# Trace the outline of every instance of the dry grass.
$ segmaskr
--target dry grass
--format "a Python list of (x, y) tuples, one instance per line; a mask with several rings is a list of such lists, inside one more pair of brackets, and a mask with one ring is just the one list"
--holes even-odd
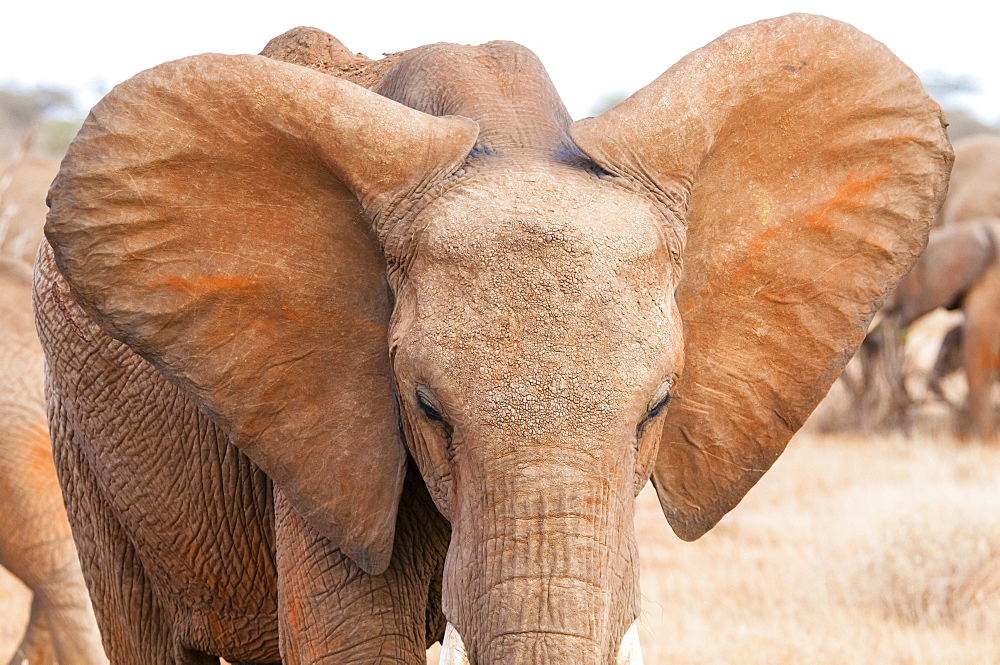
[(978, 664), (1000, 662), (1000, 493), (996, 487), (1000, 469), (1000, 450), (939, 440), (866, 439), (800, 437), (739, 508), (700, 541), (682, 544), (668, 532), (653, 493), (640, 495), (637, 528), (641, 545), (644, 604), (641, 635), (649, 663), (835, 664)]

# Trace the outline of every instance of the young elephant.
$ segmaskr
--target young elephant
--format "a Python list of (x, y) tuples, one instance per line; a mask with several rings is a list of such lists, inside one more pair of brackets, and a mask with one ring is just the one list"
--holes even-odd
[(38, 665), (99, 665), (107, 662), (71, 534), (55, 470), (46, 425), (43, 389), (43, 354), (35, 333), (31, 310), (31, 268), (19, 259), (0, 258), (0, 352), (0, 477), (0, 563), (29, 587), (33, 595), (29, 625), (11, 663)]
[(593, 664), (638, 660), (629, 629), (639, 612), (633, 497), (652, 475), (669, 522), (683, 539), (698, 538), (730, 510), (773, 462), (855, 350), (884, 295), (920, 253), (945, 185), (951, 157), (938, 110), (913, 74), (883, 46), (849, 26), (819, 17), (796, 15), (739, 28), (685, 58), (646, 88), (599, 117), (572, 123), (534, 54), (507, 41), (472, 47), (438, 44), (369, 62), (318, 31), (298, 29), (269, 44), (264, 57), (205, 55), (161, 65), (118, 86), (94, 110), (68, 154), (55, 185), (36, 281), (37, 321), (49, 360), (48, 385), (56, 456), (111, 659), (116, 663), (278, 662), (289, 663), (421, 663), (426, 646), (448, 632), (445, 662)]

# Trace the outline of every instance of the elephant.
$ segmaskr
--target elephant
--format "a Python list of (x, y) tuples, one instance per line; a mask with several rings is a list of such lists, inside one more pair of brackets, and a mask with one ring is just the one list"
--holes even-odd
[[(874, 329), (858, 355), (862, 380), (848, 383), (852, 398), (853, 419), (877, 428), (909, 427), (914, 404), (905, 386), (905, 351), (901, 345), (907, 329), (920, 318), (940, 307), (961, 311), (966, 319), (947, 332), (938, 350), (938, 355), (926, 383), (931, 394), (952, 406), (957, 413), (959, 435), (991, 440), (997, 434), (990, 394), (996, 381), (998, 352), (992, 348), (1000, 344), (1000, 325), (994, 322), (990, 307), (995, 307), (993, 265), (996, 260), (995, 233), (1000, 220), (1000, 137), (982, 134), (964, 138), (954, 143), (955, 159), (948, 192), (927, 249), (887, 305), (883, 324)], [(958, 370), (965, 372), (969, 390), (965, 406), (953, 404), (944, 394), (940, 381)], [(965, 349), (966, 332), (976, 347)]]
[(940, 215), (940, 225), (947, 225), (991, 218), (1000, 219), (1000, 135), (978, 134), (958, 140), (954, 143), (955, 160), (947, 198)]
[[(972, 263), (959, 270), (968, 278), (985, 267), (980, 262), (986, 253), (995, 253), (995, 247), (987, 242), (1000, 220), (1000, 136), (981, 134), (964, 138), (954, 143), (955, 161), (948, 194), (940, 216), (940, 223), (947, 226), (969, 222), (985, 226), (978, 231), (969, 231), (965, 246), (977, 254)], [(929, 383), (930, 389), (943, 399), (939, 384), (943, 376), (964, 368), (969, 386), (968, 411), (975, 433), (982, 438), (995, 436), (995, 424), (989, 394), (996, 379), (996, 354), (986, 349), (992, 343), (987, 336), (1000, 337), (1000, 331), (989, 320), (989, 313), (982, 309), (986, 304), (977, 304), (978, 311), (971, 312), (961, 307), (967, 319), (973, 319), (971, 330), (981, 348), (967, 351), (964, 347), (968, 320), (949, 331), (943, 341)], [(986, 291), (982, 286), (975, 300), (979, 302), (986, 298)], [(982, 272), (985, 280), (992, 279)], [(954, 305), (962, 305), (958, 298)]]
[(271, 41), (259, 56), (206, 54), (159, 65), (115, 87), (92, 111), (59, 169), (35, 270), (36, 323), (47, 355), (47, 394), (55, 458), (107, 651), (113, 663), (422, 663), (428, 646), (443, 639), (442, 663), (640, 663), (634, 622), (640, 611), (633, 499), (651, 478), (675, 534), (692, 541), (713, 527), (769, 468), (856, 349), (883, 298), (921, 252), (943, 196), (952, 157), (939, 110), (914, 74), (883, 45), (846, 24), (818, 16), (792, 15), (735, 29), (682, 59), (647, 87), (595, 118), (572, 122), (539, 60), (525, 46), (499, 41), (476, 46), (433, 44), (369, 61), (315, 28), (297, 28)]
[[(841, 377), (848, 396), (843, 413), (829, 413), (827, 429), (858, 429), (864, 431), (883, 431), (899, 428), (910, 431), (916, 402), (907, 389), (906, 351), (903, 344), (908, 328), (921, 317), (940, 307), (959, 311), (974, 320), (971, 327), (977, 348), (966, 350), (964, 344), (967, 322), (960, 323), (946, 333), (926, 382), (931, 395), (949, 405), (957, 413), (958, 435), (986, 439), (994, 438), (996, 429), (989, 394), (996, 379), (996, 353), (989, 350), (999, 332), (990, 313), (992, 270), (995, 224), (1000, 222), (1000, 136), (981, 134), (958, 139), (953, 146), (955, 156), (947, 197), (938, 217), (927, 250), (887, 304), (880, 325), (874, 327), (856, 357), (854, 367)], [(970, 391), (965, 406), (953, 404), (944, 394), (940, 381), (960, 369), (966, 373)], [(941, 230), (968, 224), (972, 229), (947, 231)], [(967, 302), (975, 311), (966, 311)], [(976, 292), (966, 300), (974, 286)]]
[[(969, 264), (954, 267), (967, 283), (979, 276), (983, 281), (967, 310), (957, 293), (952, 308), (960, 307), (967, 320), (948, 332), (943, 341), (929, 383), (931, 390), (944, 399), (939, 383), (944, 376), (960, 369), (965, 371), (969, 388), (968, 411), (975, 433), (981, 437), (994, 437), (997, 431), (989, 394), (996, 380), (997, 352), (988, 350), (1000, 342), (1000, 328), (993, 322), (987, 303), (994, 296), (988, 295), (993, 286), (985, 286), (994, 279), (992, 270), (986, 271), (986, 260), (994, 261), (996, 229), (1000, 221), (1000, 135), (979, 134), (964, 138), (954, 143), (955, 160), (947, 198), (941, 212), (940, 223), (946, 226), (967, 223), (981, 225), (979, 230), (965, 232), (965, 241), (953, 241), (956, 247), (960, 244), (971, 253)], [(965, 350), (966, 327), (977, 345), (976, 349)], [(939, 273), (948, 267), (936, 268)], [(933, 268), (923, 268), (929, 274)]]
[(0, 257), (0, 350), (0, 497), (0, 525), (0, 562), (33, 592), (28, 628), (11, 663), (96, 665), (107, 664), (101, 645), (101, 639), (72, 536), (53, 462), (46, 422), (46, 409), (43, 391), (43, 353), (35, 332), (31, 304), (32, 271), (27, 263), (11, 257)]
[[(925, 315), (938, 308), (961, 309), (966, 320), (945, 335), (928, 387), (941, 396), (938, 383), (942, 377), (959, 368), (964, 369), (968, 383), (967, 414), (975, 436), (988, 441), (997, 435), (996, 416), (991, 397), (992, 389), (1000, 375), (1000, 297), (1000, 217), (964, 221), (931, 231), (926, 250), (897, 288), (886, 305), (884, 323), (890, 330), (904, 330)], [(960, 430), (968, 429), (964, 422)]]

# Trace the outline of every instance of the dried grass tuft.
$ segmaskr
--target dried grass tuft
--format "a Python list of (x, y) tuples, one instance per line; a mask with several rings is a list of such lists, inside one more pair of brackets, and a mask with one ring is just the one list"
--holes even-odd
[(977, 631), (991, 627), (1000, 629), (1000, 579), (1000, 492), (980, 489), (963, 493), (930, 491), (931, 499), (909, 508), (901, 520), (886, 524), (883, 532), (872, 539), (869, 550), (861, 560), (853, 595), (859, 604), (870, 608), (887, 618), (919, 625), (947, 625)]

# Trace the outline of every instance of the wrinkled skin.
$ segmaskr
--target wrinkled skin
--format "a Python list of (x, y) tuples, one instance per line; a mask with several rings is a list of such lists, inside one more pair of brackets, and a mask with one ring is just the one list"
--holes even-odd
[(426, 646), (443, 637), (472, 663), (618, 663), (635, 648), (625, 637), (639, 612), (638, 566), (632, 522), (634, 496), (652, 476), (670, 526), (690, 540), (712, 527), (769, 467), (853, 353), (882, 297), (919, 255), (943, 193), (951, 158), (938, 110), (909, 70), (876, 42), (841, 23), (798, 15), (741, 28), (687, 57), (650, 86), (600, 117), (572, 123), (536, 57), (507, 41), (470, 48), (439, 43), (371, 62), (317, 29), (296, 29), (270, 42), (262, 57), (205, 55), (165, 64), (123, 83), (93, 110), (57, 177), (35, 282), (38, 329), (49, 359), (48, 399), (56, 459), (109, 655), (114, 663), (366, 663), (422, 663)]
[[(969, 389), (965, 411), (973, 435), (982, 439), (994, 439), (997, 435), (996, 413), (991, 398), (992, 389), (1000, 376), (1000, 239), (1000, 219), (966, 220), (937, 230), (930, 235), (927, 249), (901, 283), (885, 308), (885, 326), (898, 330), (907, 328), (920, 318), (940, 307), (961, 310), (965, 320), (948, 333), (942, 343), (930, 383), (931, 390), (942, 377), (958, 369), (965, 371)], [(961, 429), (967, 432), (967, 424), (962, 422)]]
[(0, 258), (0, 363), (0, 496), (4, 497), (0, 504), (0, 563), (29, 587), (33, 595), (28, 628), (12, 663), (97, 665), (107, 663), (74, 545), (54, 467), (46, 428), (43, 389), (43, 353), (35, 334), (31, 311), (31, 269), (18, 259)]

